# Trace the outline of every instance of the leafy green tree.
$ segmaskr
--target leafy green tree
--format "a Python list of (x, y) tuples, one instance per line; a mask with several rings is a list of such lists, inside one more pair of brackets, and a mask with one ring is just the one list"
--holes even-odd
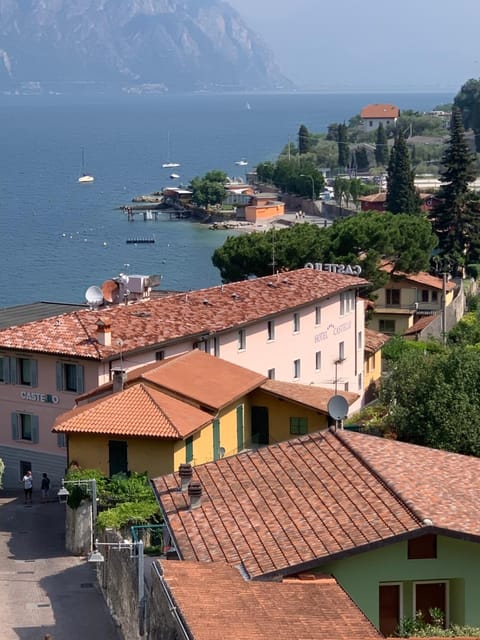
[(298, 134), (298, 148), (299, 154), (304, 154), (309, 152), (311, 147), (310, 135), (308, 130), (306, 126), (302, 124), (299, 129)]
[(227, 282), (245, 279), (250, 275), (262, 276), (272, 273), (272, 252), (275, 245), (275, 269), (295, 269), (303, 267), (307, 262), (361, 264), (364, 277), (371, 281), (374, 290), (382, 286), (388, 275), (378, 269), (380, 260), (386, 257), (392, 261), (396, 271), (416, 272), (427, 268), (432, 249), (436, 246), (436, 238), (427, 219), (421, 216), (373, 212), (364, 212), (334, 222), (330, 227), (325, 228), (312, 224), (295, 225), (285, 230), (262, 233), (252, 233), (227, 238), (226, 242), (213, 253), (212, 262), (220, 271), (222, 280)]
[(450, 138), (443, 156), (443, 164), (440, 175), (441, 187), (439, 193), (440, 203), (432, 213), (432, 221), (436, 232), (439, 238), (439, 248), (442, 260), (454, 274), (462, 273), (466, 265), (471, 262), (475, 262), (480, 250), (480, 203), (478, 197), (469, 191), (469, 184), (475, 177), (474, 159), (466, 140), (460, 110), (454, 106), (452, 113), (450, 132)]
[(367, 150), (364, 144), (361, 144), (355, 151), (355, 162), (356, 166), (359, 171), (368, 171), (370, 165)]
[(480, 397), (477, 392), (480, 381), (480, 349), (456, 347), (445, 349), (436, 353), (425, 353), (421, 351), (408, 350), (404, 352), (382, 384), (381, 401), (389, 406), (391, 424), (399, 440), (431, 447), (476, 456), (480, 456)]
[(191, 180), (189, 187), (192, 192), (192, 200), (197, 206), (207, 208), (210, 206), (220, 204), (224, 201), (227, 194), (227, 190), (225, 186), (227, 179), (227, 173), (217, 170), (208, 171), (203, 177), (196, 177)]
[(391, 153), (388, 166), (387, 191), (386, 206), (387, 210), (393, 213), (402, 213), (413, 214), (420, 212), (420, 200), (414, 184), (414, 173), (411, 168), (409, 153), (404, 136), (401, 130), (397, 133)]
[(454, 106), (460, 110), (465, 129), (472, 129), (475, 134), (475, 141), (476, 151), (480, 152), (480, 79), (470, 79), (463, 85), (454, 100)]
[(387, 166), (389, 158), (388, 141), (385, 129), (382, 122), (378, 127), (376, 132), (375, 153), (375, 160), (378, 166)]
[(359, 179), (355, 178), (350, 180), (349, 190), (350, 196), (355, 206), (359, 205), (358, 204), (359, 198), (361, 194), (361, 183)]
[(338, 139), (337, 143), (338, 147), (338, 167), (344, 168), (349, 165), (350, 155), (349, 147), (348, 142), (348, 126), (344, 123), (338, 126)]
[(273, 181), (273, 177), (275, 169), (275, 163), (271, 162), (272, 161), (268, 161), (259, 164), (256, 168), (258, 179), (262, 182), (270, 183)]

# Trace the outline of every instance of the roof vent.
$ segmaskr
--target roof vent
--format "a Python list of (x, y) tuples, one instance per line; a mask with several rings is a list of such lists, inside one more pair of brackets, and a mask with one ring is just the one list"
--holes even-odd
[(208, 305), (209, 303), (207, 299), (204, 299), (203, 302), (204, 305)]
[(269, 280), (268, 285), (269, 287), (273, 287), (275, 286), (274, 282), (270, 281)]
[(201, 506), (202, 487), (199, 481), (191, 481), (188, 486), (188, 495), (190, 499), (190, 509), (192, 510), (197, 508)]
[(181, 463), (179, 466), (179, 473), (181, 484), (181, 491), (186, 492), (193, 475), (193, 470), (191, 464), (187, 463)]
[(239, 294), (235, 292), (234, 291), (231, 295), (231, 296), (233, 299), (237, 299), (239, 298)]

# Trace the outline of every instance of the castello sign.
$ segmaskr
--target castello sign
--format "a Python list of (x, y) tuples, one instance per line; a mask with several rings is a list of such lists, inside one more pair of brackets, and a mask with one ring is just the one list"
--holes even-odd
[(328, 272), (333, 273), (353, 275), (358, 276), (361, 274), (362, 270), (361, 266), (357, 265), (350, 265), (331, 263), (315, 263), (309, 262), (304, 265), (306, 269), (309, 269)]

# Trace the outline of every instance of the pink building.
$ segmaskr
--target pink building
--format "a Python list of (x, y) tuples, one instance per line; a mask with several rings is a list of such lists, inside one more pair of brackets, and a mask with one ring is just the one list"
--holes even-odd
[(114, 374), (197, 348), (275, 379), (314, 385), (360, 394), (360, 400), (350, 408), (355, 411), (363, 401), (364, 307), (357, 291), (368, 283), (358, 276), (307, 269), (300, 270), (158, 298), (141, 297), (133, 302), (90, 309), (85, 308), (24, 323), (18, 318), (15, 325), (0, 330), (0, 455), (6, 466), (4, 481), (5, 487), (18, 487), (19, 479), (26, 468), (31, 468), (37, 480), (45, 470), (56, 483), (64, 475), (66, 455), (64, 439), (51, 431), (55, 418), (73, 407), (77, 396), (111, 380)]

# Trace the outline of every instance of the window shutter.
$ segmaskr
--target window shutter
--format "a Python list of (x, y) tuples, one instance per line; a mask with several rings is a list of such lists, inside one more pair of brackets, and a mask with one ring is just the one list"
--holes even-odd
[(31, 374), (31, 386), (34, 387), (38, 386), (38, 365), (37, 360), (31, 360), (30, 368)]
[(66, 435), (63, 433), (58, 433), (57, 436), (57, 446), (60, 448), (66, 448)]
[(56, 387), (58, 391), (63, 391), (63, 365), (61, 362), (57, 362), (56, 365)]
[(19, 429), (18, 422), (19, 422), (18, 418), (18, 414), (12, 412), (11, 417), (12, 437), (13, 440), (19, 440)]
[(13, 384), (17, 384), (17, 379), (18, 365), (17, 358), (11, 356), (9, 366), (10, 364), (10, 383)]
[(77, 365), (76, 367), (77, 383), (77, 393), (83, 393), (84, 391), (84, 367), (81, 365)]
[(31, 433), (32, 443), (37, 444), (39, 441), (39, 420), (38, 416), (34, 415), (31, 415)]

